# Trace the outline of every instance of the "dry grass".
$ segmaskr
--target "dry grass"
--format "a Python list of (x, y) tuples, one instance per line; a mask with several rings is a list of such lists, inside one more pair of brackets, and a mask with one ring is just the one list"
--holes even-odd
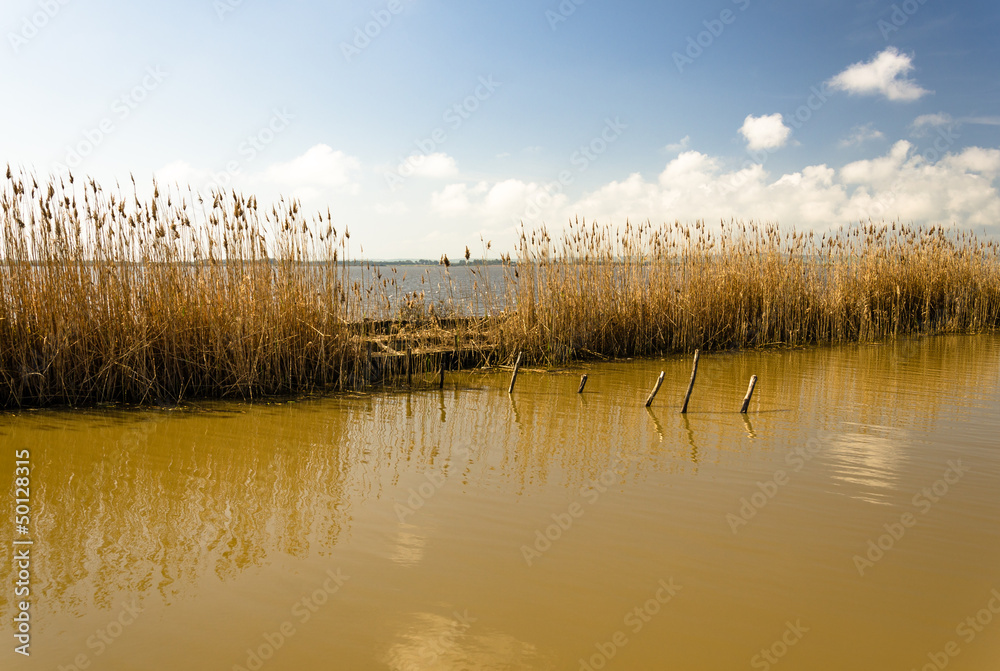
[(522, 349), (535, 362), (561, 363), (576, 357), (641, 355), (668, 351), (871, 340), (918, 332), (966, 332), (996, 328), (1000, 322), (1000, 261), (997, 244), (940, 230), (865, 224), (820, 238), (767, 225), (732, 223), (712, 233), (703, 224), (611, 228), (574, 222), (556, 242), (543, 229), (522, 234), (515, 264), (507, 257), (499, 287), (485, 280), (488, 268), (450, 271), (471, 272), (472, 298), (456, 299), (452, 283), (445, 288), (448, 300), (429, 309), (423, 294), (402, 294), (397, 274), (374, 266), (348, 267), (348, 232), (338, 231), (329, 214), (306, 217), (294, 200), (261, 211), (254, 197), (218, 194), (206, 202), (190, 191), (155, 189), (152, 199), (106, 191), (94, 182), (38, 182), (33, 175), (8, 172), (0, 196), (0, 407), (114, 402), (171, 403), (185, 397), (252, 397), (330, 389), (353, 389), (405, 379), (405, 365), (417, 379), (437, 369), (446, 350), (505, 358)]
[(824, 236), (780, 230), (777, 225), (731, 222), (711, 231), (704, 224), (651, 226), (627, 224), (619, 230), (574, 221), (559, 240), (553, 240), (544, 229), (521, 234), (517, 283), (508, 283), (509, 301), (519, 307), (502, 326), (509, 347), (555, 363), (590, 353), (624, 357), (662, 352), (880, 340), (901, 334), (976, 332), (1000, 326), (1000, 247), (993, 241), (981, 242), (972, 233), (884, 224), (857, 225)]
[(133, 193), (108, 192), (93, 181), (38, 183), (33, 175), (12, 174), (9, 168), (0, 199), (0, 407), (113, 402), (170, 403), (185, 397), (231, 396), (240, 398), (361, 387), (402, 372), (403, 363), (383, 356), (389, 336), (419, 345), (413, 333), (433, 327), (437, 318), (421, 307), (420, 296), (400, 296), (396, 279), (375, 267), (363, 267), (350, 274), (347, 266), (348, 231), (338, 232), (329, 215), (306, 218), (296, 202), (282, 201), (264, 212), (253, 197), (217, 194), (208, 202), (189, 192), (155, 190), (152, 198), (144, 201)]

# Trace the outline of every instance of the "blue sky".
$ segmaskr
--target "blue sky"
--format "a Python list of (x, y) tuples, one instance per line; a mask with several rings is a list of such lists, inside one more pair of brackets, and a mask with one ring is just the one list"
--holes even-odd
[(7, 0), (0, 11), (0, 61), (6, 105), (0, 106), (0, 158), (43, 174), (71, 169), (103, 180), (178, 181), (204, 189), (220, 183), (270, 199), (282, 193), (300, 198), (308, 209), (331, 209), (370, 258), (429, 257), (478, 247), (482, 235), (500, 252), (512, 249), (517, 221), (558, 229), (574, 214), (607, 223), (758, 217), (800, 229), (823, 230), (863, 218), (954, 224), (993, 234), (1000, 230), (1000, 5), (990, 3), (719, 0), (712, 2), (519, 1), (383, 0), (347, 3), (181, 0), (163, 4), (87, 0)]

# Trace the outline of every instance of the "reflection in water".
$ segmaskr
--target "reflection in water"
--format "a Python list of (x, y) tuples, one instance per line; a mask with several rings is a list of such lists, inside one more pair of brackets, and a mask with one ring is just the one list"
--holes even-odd
[(831, 467), (831, 477), (846, 483), (857, 485), (857, 497), (873, 503), (890, 504), (898, 484), (900, 470), (905, 458), (901, 447), (914, 439), (906, 431), (887, 427), (864, 425), (853, 422), (843, 422), (835, 440), (831, 441), (827, 452), (833, 463)]
[(410, 566), (415, 565), (423, 559), (425, 546), (427, 541), (426, 537), (421, 536), (415, 533), (416, 527), (401, 522), (396, 539), (396, 543), (392, 557), (392, 560), (398, 564)]
[(646, 407), (647, 413), (652, 420), (657, 434), (659, 438), (659, 442), (663, 443), (665, 435), (664, 432), (663, 427), (656, 414), (650, 407)]
[(697, 465), (699, 460), (698, 457), (698, 448), (695, 442), (694, 433), (691, 427), (687, 413), (682, 414), (682, 420), (687, 437), (687, 442), (691, 449), (690, 456), (692, 462)]
[(467, 612), (455, 612), (451, 618), (431, 613), (414, 613), (398, 636), (399, 642), (392, 645), (385, 657), (385, 662), (392, 671), (413, 671), (418, 669), (427, 671), (464, 669), (470, 671), (484, 671), (500, 669), (545, 668), (539, 666), (539, 656), (535, 647), (500, 632), (484, 632), (485, 626), (476, 624), (476, 618)]
[[(211, 404), (178, 411), (25, 412), (0, 418), (0, 468), (12, 473), (14, 449), (32, 448), (33, 581), (40, 660), (52, 667), (68, 663), (126, 593), (160, 613), (132, 629), (121, 651), (183, 643), (190, 607), (213, 615), (204, 625), (219, 633), (216, 648), (198, 650), (216, 668), (232, 668), (248, 646), (287, 617), (288, 604), (314, 588), (315, 576), (340, 565), (352, 576), (341, 598), (301, 631), (269, 668), (327, 668), (334, 650), (344, 668), (569, 668), (621, 628), (623, 615), (648, 598), (647, 586), (676, 573), (686, 591), (622, 651), (621, 668), (661, 665), (668, 655), (673, 668), (734, 668), (770, 641), (772, 627), (805, 610), (828, 634), (801, 648), (803, 669), (850, 667), (838, 638), (851, 641), (878, 667), (917, 665), (902, 649), (929, 640), (929, 630), (962, 615), (939, 605), (976, 591), (964, 581), (1000, 579), (1000, 505), (994, 493), (1000, 462), (996, 449), (1000, 337), (940, 337), (888, 346), (704, 355), (688, 415), (675, 412), (690, 375), (688, 358), (594, 364), (585, 395), (562, 374), (521, 373), (515, 394), (507, 395), (507, 373), (449, 373), (447, 388), (398, 394), (343, 396), (272, 405)], [(939, 476), (943, 460), (972, 453), (978, 467), (934, 513), (856, 587), (851, 556), (909, 506), (913, 494)], [(725, 521), (780, 470), (790, 477), (737, 533)], [(761, 379), (752, 413), (738, 417), (732, 400), (753, 372)], [(669, 373), (653, 408), (643, 408), (650, 374), (663, 369)], [(964, 576), (912, 591), (913, 575)], [(468, 607), (478, 620), (458, 631), (452, 611)], [(0, 616), (9, 621), (14, 605), (7, 590), (0, 592)], [(800, 463), (788, 457), (808, 444), (818, 446)], [(174, 666), (190, 665), (189, 649), (177, 648)], [(2, 562), (0, 584), (12, 584), (11, 563)], [(523, 547), (541, 548), (534, 564), (525, 564)], [(959, 553), (944, 549), (975, 542), (979, 550)], [(946, 613), (914, 622), (910, 613)], [(123, 656), (120, 668), (143, 665)]]

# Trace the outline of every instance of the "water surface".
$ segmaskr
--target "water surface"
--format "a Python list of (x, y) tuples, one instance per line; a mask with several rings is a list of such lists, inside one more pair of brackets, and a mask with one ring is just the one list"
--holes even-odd
[[(15, 654), (7, 633), (2, 669), (68, 668), (83, 661), (92, 669), (739, 669), (919, 669), (944, 654), (950, 670), (996, 670), (1000, 644), (1000, 602), (991, 594), (1000, 581), (1000, 336), (917, 338), (886, 345), (704, 355), (688, 415), (677, 412), (691, 370), (688, 357), (596, 364), (562, 372), (523, 371), (509, 397), (507, 371), (450, 375), (445, 390), (336, 397), (278, 404), (198, 404), (182, 410), (25, 412), (0, 416), (0, 473), (13, 475), (15, 450), (31, 450), (32, 635), (30, 660)], [(14, 611), (12, 562), (0, 564), (0, 612), (8, 632)], [(737, 412), (751, 374), (760, 378), (748, 415)], [(651, 410), (642, 404), (661, 369), (667, 378)], [(14, 529), (5, 522), (0, 541), (11, 549)], [(575, 394), (582, 371), (590, 376), (584, 395)], [(14, 515), (12, 495), (2, 505), (7, 521)]]

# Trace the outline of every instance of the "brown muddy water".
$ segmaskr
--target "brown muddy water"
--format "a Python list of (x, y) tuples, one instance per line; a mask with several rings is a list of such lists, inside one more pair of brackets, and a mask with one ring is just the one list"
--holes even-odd
[[(6, 558), (0, 566), (1, 669), (392, 669), (613, 669), (996, 670), (1000, 661), (1000, 335), (921, 338), (884, 345), (704, 355), (687, 417), (677, 412), (691, 370), (689, 357), (599, 364), (561, 372), (522, 371), (512, 397), (506, 393), (509, 371), (449, 376), (445, 390), (326, 398), (271, 405), (202, 404), (181, 410), (24, 412), (0, 416), (0, 471), (7, 482), (0, 538)], [(29, 533), (14, 527), (16, 452), (30, 454)], [(14, 652), (19, 602), (29, 602), (30, 658)], [(19, 571), (11, 557), (29, 547), (29, 597), (16, 597)], [(751, 373), (760, 377), (748, 416), (737, 413)], [(651, 410), (642, 404), (661, 369), (667, 378)], [(590, 375), (584, 395), (575, 394), (580, 372)]]

